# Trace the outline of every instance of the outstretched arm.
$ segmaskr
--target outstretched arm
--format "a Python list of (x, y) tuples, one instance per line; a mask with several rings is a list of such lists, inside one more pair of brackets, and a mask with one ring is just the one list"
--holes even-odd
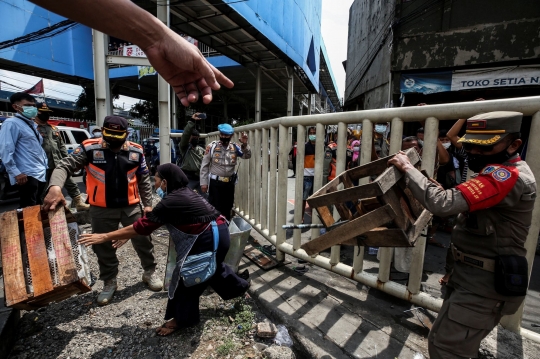
[(88, 246), (96, 244), (104, 243), (108, 241), (113, 241), (113, 247), (118, 248), (124, 244), (125, 242), (133, 237), (138, 235), (132, 224), (130, 226), (122, 228), (118, 230), (108, 233), (82, 234), (79, 238), (78, 242), (83, 245)]
[(157, 71), (173, 88), (181, 102), (186, 107), (198, 100), (200, 90), (204, 104), (212, 102), (212, 90), (219, 90), (221, 84), (229, 88), (234, 86), (233, 82), (224, 75), (207, 61), (198, 49), (166, 26), (153, 15), (127, 0), (31, 0), (35, 4), (61, 15), (112, 36), (137, 44), (145, 53), (149, 61)]

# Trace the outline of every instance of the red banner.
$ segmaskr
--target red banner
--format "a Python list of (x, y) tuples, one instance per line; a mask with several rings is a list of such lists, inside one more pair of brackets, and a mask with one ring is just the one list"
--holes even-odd
[(44, 92), (44, 88), (43, 79), (31, 88), (23, 92), (33, 94), (43, 94)]

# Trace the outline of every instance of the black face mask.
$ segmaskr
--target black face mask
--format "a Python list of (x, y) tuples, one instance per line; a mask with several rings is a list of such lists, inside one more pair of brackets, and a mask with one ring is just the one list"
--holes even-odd
[(229, 138), (220, 137), (220, 139), (221, 143), (225, 146), (229, 146), (227, 145), (229, 144), (231, 139)]
[(480, 174), (480, 171), (488, 165), (493, 164), (501, 164), (509, 160), (515, 154), (509, 154), (507, 151), (508, 147), (500, 152), (495, 154), (489, 155), (475, 155), (468, 153), (468, 167), (473, 171)]
[(41, 121), (46, 122), (49, 120), (50, 116), (50, 114), (46, 113), (38, 113), (37, 117), (41, 120)]
[(199, 141), (199, 139), (191, 139), (190, 144), (194, 147), (196, 147), (198, 145)]
[(118, 150), (121, 149), (121, 148), (125, 142), (125, 140), (121, 140), (111, 139), (105, 136), (104, 135), (104, 139), (107, 143), (110, 149), (114, 150)]

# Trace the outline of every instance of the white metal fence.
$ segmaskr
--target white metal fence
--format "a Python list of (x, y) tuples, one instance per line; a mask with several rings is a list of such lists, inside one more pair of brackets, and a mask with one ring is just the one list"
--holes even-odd
[[(352, 266), (340, 262), (340, 245), (332, 247), (330, 259), (320, 255), (309, 256), (301, 247), (301, 229), (295, 229), (291, 243), (286, 240), (286, 232), (281, 226), (286, 224), (287, 210), (288, 155), (291, 145), (289, 129), (296, 126), (298, 142), (305, 137), (307, 126), (316, 126), (317, 131), (314, 193), (323, 185), (324, 136), (324, 125), (338, 125), (337, 174), (345, 170), (347, 125), (362, 123), (363, 127), (360, 164), (370, 163), (373, 124), (391, 122), (390, 154), (400, 151), (404, 122), (425, 121), (425, 132), (422, 168), (432, 175), (434, 170), (439, 121), (470, 117), (482, 112), (497, 111), (518, 111), (527, 116), (533, 116), (529, 139), (527, 160), (536, 177), (540, 180), (540, 141), (534, 139), (540, 138), (540, 97), (511, 99), (402, 108), (383, 109), (315, 115), (285, 117), (235, 128), (235, 139), (243, 131), (248, 132), (253, 157), (239, 166), (239, 180), (235, 196), (235, 211), (252, 224), (254, 229), (277, 247), (277, 260), (284, 260), (284, 255), (288, 254), (420, 306), (436, 311), (440, 309), (442, 300), (420, 290), (426, 241), (425, 237), (419, 237), (414, 248), (408, 286), (389, 280), (392, 257), (392, 248), (380, 248), (381, 253), (378, 274), (363, 272), (364, 247), (354, 246), (354, 261)], [(304, 146), (297, 146), (294, 216), (294, 224), (301, 224), (303, 177)], [(526, 242), (527, 258), (532, 268), (540, 224), (540, 201), (537, 201), (534, 208), (532, 225)], [(503, 318), (502, 324), (509, 329), (520, 332), (522, 309), (515, 315)], [(538, 334), (522, 329), (523, 335), (540, 341)], [(218, 132), (208, 134), (207, 142), (218, 139)], [(319, 235), (319, 229), (314, 229), (311, 233), (312, 239)], [(313, 223), (320, 223), (315, 214), (312, 219)], [(367, 183), (369, 178), (360, 179), (361, 184)]]

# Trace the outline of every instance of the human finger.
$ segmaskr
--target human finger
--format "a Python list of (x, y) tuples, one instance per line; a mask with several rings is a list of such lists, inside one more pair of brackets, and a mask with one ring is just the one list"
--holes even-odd
[(193, 103), (198, 101), (199, 97), (199, 90), (194, 82), (184, 84), (184, 88), (187, 94), (187, 98), (188, 102)]
[[(215, 67), (212, 64), (208, 63), (214, 73), (215, 76), (218, 83), (228, 88), (233, 88), (234, 86), (234, 82), (227, 77), (219, 70)], [(216, 88), (212, 87), (214, 90), (218, 90), (220, 88)]]

